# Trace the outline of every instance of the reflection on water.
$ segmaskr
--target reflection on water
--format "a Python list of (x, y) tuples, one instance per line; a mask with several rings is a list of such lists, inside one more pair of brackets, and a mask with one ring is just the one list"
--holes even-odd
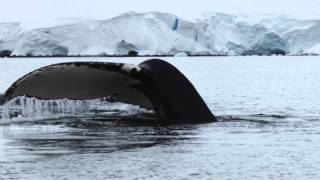
[(187, 179), (212, 177), (218, 175), (225, 179), (232, 177), (266, 178), (275, 179), (280, 179), (294, 175), (301, 179), (308, 177), (315, 180), (319, 176), (318, 159), (320, 144), (316, 143), (320, 136), (320, 121), (297, 119), (293, 122), (291, 117), (260, 115), (253, 115), (249, 116), (218, 116), (219, 122), (207, 124), (163, 124), (157, 120), (142, 122), (135, 120), (116, 120), (81, 118), (45, 120), (33, 123), (27, 122), (1, 126), (0, 155), (0, 176), (5, 179), (40, 179), (44, 178), (53, 179), (58, 179), (62, 177), (68, 179), (107, 179), (112, 178), (121, 179), (150, 178)]
[[(2, 125), (10, 125), (1, 127), (3, 132), (3, 138), (8, 140), (5, 144), (6, 150), (3, 150), (2, 154), (15, 152), (26, 157), (60, 155), (75, 154), (108, 153), (116, 151), (155, 146), (159, 144), (169, 144), (177, 140), (183, 140), (175, 130), (176, 126), (164, 126), (152, 111), (140, 108), (137, 106), (116, 102), (112, 103), (105, 99), (83, 100), (70, 100), (66, 99), (56, 100), (40, 100), (35, 98), (23, 97), (19, 97), (10, 101), (3, 106), (0, 106), (0, 120)], [(184, 126), (184, 129), (194, 129), (195, 127), (191, 126)], [(6, 160), (5, 156), (2, 161)]]
[[(72, 159), (76, 156), (83, 156), (87, 157), (112, 153), (131, 152), (137, 152), (145, 148), (161, 146), (172, 146), (189, 140), (196, 137), (194, 130), (199, 126), (193, 125), (166, 125), (155, 119), (150, 120), (128, 119), (121, 119), (117, 120), (113, 119), (96, 118), (92, 119), (88, 118), (74, 118), (70, 119), (51, 119), (33, 122), (28, 121), (10, 124), (10, 126), (0, 126), (0, 141), (0, 155), (0, 177), (7, 179), (14, 178), (22, 179), (26, 178), (25, 173), (31, 173), (28, 178), (32, 179), (37, 178), (44, 177), (44, 174), (29, 169), (29, 165), (32, 166), (40, 162), (53, 161), (59, 164), (64, 162), (56, 159), (70, 157), (72, 161), (67, 163), (76, 163), (77, 159)], [(59, 169), (50, 163), (49, 167), (40, 165), (36, 169), (43, 171), (43, 167), (47, 172), (53, 173), (51, 179), (59, 178), (54, 171)], [(83, 170), (78, 169), (74, 170), (70, 169), (70, 171), (78, 172)], [(72, 174), (71, 179), (76, 178)], [(91, 160), (87, 160), (89, 164)], [(85, 167), (89, 169), (93, 167)]]
[[(124, 120), (118, 121), (114, 120), (94, 119), (62, 119), (50, 121), (40, 122), (34, 124), (24, 125), (20, 124), (17, 126), (3, 128), (4, 134), (4, 138), (9, 138), (10, 140), (6, 145), (14, 148), (19, 147), (19, 150), (24, 151), (22, 154), (35, 155), (64, 155), (69, 153), (76, 154), (105, 153), (123, 150), (148, 147), (155, 146), (161, 144), (170, 144), (189, 138), (185, 135), (193, 135), (191, 129), (195, 129), (196, 127), (189, 125), (184, 125), (182, 130), (180, 126), (164, 126), (159, 123), (142, 123), (132, 122), (132, 120)], [(183, 133), (183, 137), (179, 136)]]
[[(211, 109), (217, 116), (219, 122), (206, 124), (164, 124), (155, 117), (153, 113), (139, 108), (120, 104), (110, 104), (102, 100), (84, 102), (63, 100), (42, 102), (22, 97), (22, 102), (12, 101), (10, 106), (0, 107), (0, 173), (0, 179), (84, 179), (222, 179), (320, 179), (320, 98), (320, 60), (316, 57), (234, 57), (216, 58), (212, 59), (205, 57), (172, 61), (195, 85)], [(27, 67), (33, 70), (36, 66), (51, 64), (53, 60), (31, 60), (26, 61), (0, 62), (0, 78), (7, 84), (25, 73)], [(12, 68), (11, 76), (4, 76), (1, 64)], [(135, 64), (145, 59), (123, 60)], [(98, 59), (109, 61), (121, 61), (118, 59)], [(54, 61), (68, 61), (62, 58)]]

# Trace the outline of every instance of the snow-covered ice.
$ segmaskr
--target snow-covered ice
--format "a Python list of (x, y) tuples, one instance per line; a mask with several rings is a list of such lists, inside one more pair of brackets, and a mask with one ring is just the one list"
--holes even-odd
[(307, 51), (309, 53), (320, 53), (313, 47), (320, 43), (320, 20), (302, 20), (284, 16), (271, 16), (259, 17), (237, 16), (219, 13), (215, 13), (207, 15), (200, 19), (190, 21), (172, 14), (158, 12), (140, 13), (132, 13), (123, 14), (111, 19), (105, 20), (76, 20), (56, 26), (29, 30), (23, 29), (18, 22), (8, 23), (0, 23), (0, 51), (9, 50), (14, 55), (40, 55), (44, 56), (57, 55), (127, 55), (129, 51), (137, 51), (141, 55), (174, 55), (180, 52), (186, 52), (191, 55), (249, 55), (253, 54), (262, 55), (267, 55), (283, 53), (296, 54), (301, 54)]

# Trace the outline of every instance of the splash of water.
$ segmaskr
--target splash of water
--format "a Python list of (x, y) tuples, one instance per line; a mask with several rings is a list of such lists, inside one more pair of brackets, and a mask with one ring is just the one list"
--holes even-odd
[(41, 100), (36, 98), (21, 96), (13, 99), (2, 106), (0, 106), (0, 120), (24, 119), (47, 119), (67, 117), (81, 117), (104, 116), (119, 116), (117, 117), (131, 116), (136, 114), (151, 113), (153, 112), (139, 107), (139, 106), (117, 102), (110, 102), (105, 98), (101, 99), (85, 100), (71, 100), (67, 99), (47, 100)]

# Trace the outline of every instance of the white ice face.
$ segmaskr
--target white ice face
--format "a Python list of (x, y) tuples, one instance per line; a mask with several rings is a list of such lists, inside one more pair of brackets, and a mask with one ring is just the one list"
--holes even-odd
[(127, 55), (131, 51), (135, 51), (142, 55), (174, 55), (180, 52), (185, 52), (191, 55), (267, 55), (288, 53), (292, 54), (307, 53), (319, 53), (320, 35), (320, 20), (301, 20), (283, 16), (268, 16), (256, 18), (252, 17), (236, 16), (218, 13), (210, 14), (196, 21), (189, 21), (172, 14), (156, 12), (148, 13), (127, 13), (108, 20), (77, 20), (70, 24), (45, 28), (29, 30), (25, 30), (17, 23), (4, 23), (0, 24), (0, 52), (6, 50), (12, 51), (12, 55), (32, 55), (36, 56), (69, 55)]

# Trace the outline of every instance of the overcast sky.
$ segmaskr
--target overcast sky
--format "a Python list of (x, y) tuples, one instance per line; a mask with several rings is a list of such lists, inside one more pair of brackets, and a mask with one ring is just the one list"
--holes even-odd
[(187, 18), (201, 18), (202, 15), (207, 12), (220, 12), (232, 14), (236, 14), (253, 15), (265, 13), (272, 13), (288, 15), (304, 18), (320, 18), (320, 0), (158, 0), (154, 1), (150, 0), (0, 0), (1, 9), (0, 12), (0, 22), (18, 21), (23, 23), (27, 26), (44, 26), (51, 23), (54, 20), (62, 18), (74, 18), (97, 19), (106, 19), (128, 11), (144, 12), (151, 11), (160, 11), (172, 13)]

